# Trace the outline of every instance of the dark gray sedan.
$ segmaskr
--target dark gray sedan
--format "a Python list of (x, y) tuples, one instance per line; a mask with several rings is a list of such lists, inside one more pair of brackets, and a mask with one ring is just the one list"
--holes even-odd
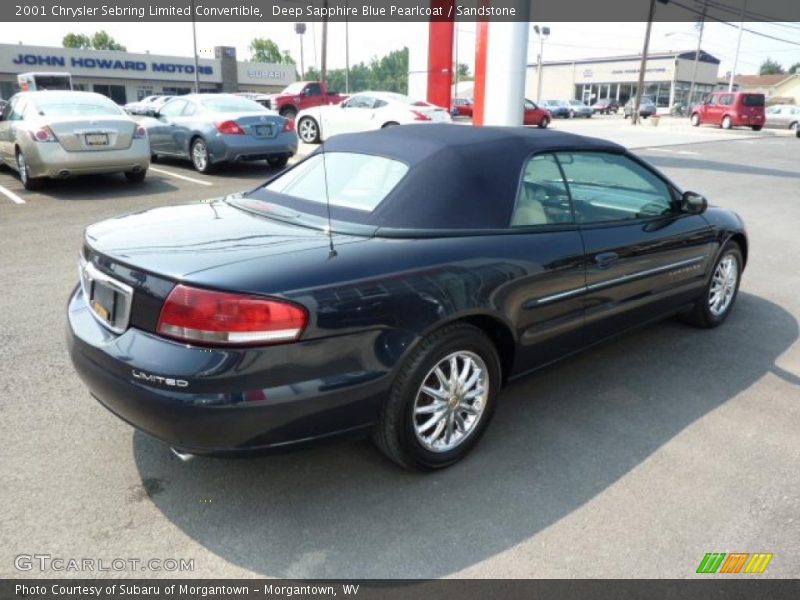
[(153, 118), (145, 118), (140, 122), (148, 129), (152, 159), (164, 156), (188, 158), (198, 172), (209, 172), (217, 165), (227, 162), (266, 160), (271, 167), (282, 168), (297, 150), (298, 142), (294, 121), (283, 117), (252, 100), (231, 94), (191, 94), (172, 99), (156, 112)]

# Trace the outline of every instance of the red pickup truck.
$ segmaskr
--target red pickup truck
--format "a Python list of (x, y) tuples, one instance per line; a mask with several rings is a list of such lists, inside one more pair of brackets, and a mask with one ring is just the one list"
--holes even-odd
[(273, 95), (269, 97), (269, 108), (275, 110), (283, 117), (294, 119), (299, 111), (312, 107), (340, 103), (346, 97), (334, 92), (327, 91), (324, 83), (317, 81), (299, 81), (291, 84), (278, 94)]

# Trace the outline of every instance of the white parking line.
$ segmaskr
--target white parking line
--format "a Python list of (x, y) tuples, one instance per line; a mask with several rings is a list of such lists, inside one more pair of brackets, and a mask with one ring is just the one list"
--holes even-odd
[(210, 182), (197, 179), (193, 178), (169, 171), (164, 170), (156, 168), (151, 166), (150, 170), (157, 173), (166, 175), (170, 176), (187, 181), (207, 186), (211, 186), (214, 185)]
[(651, 151), (665, 152), (669, 153), (685, 155), (699, 155), (702, 153), (692, 151), (678, 150), (672, 150), (667, 148), (657, 147), (646, 148)]
[(0, 185), (0, 194), (2, 194), (9, 198), (13, 202), (17, 204), (26, 204), (25, 200), (16, 194), (4, 187)]

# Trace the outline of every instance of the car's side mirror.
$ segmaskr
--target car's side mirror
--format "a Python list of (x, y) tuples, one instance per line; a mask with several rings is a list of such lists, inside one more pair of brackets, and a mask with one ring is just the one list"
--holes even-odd
[(686, 213), (699, 215), (706, 211), (708, 204), (706, 198), (700, 194), (688, 191), (681, 196), (681, 211)]

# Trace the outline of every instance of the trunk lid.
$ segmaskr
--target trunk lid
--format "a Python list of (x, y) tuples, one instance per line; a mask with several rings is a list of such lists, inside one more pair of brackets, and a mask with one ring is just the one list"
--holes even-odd
[(284, 118), (278, 115), (274, 115), (259, 112), (255, 113), (230, 114), (220, 113), (224, 119), (234, 120), (247, 134), (260, 139), (267, 139), (276, 137), (282, 130), (285, 120)]
[(71, 152), (90, 152), (130, 148), (136, 125), (132, 120), (126, 117), (93, 117), (89, 118), (48, 119), (47, 123), (64, 149)]
[[(190, 280), (193, 274), (257, 258), (264, 259), (277, 258), (282, 255), (296, 256), (305, 251), (326, 251), (330, 242), (327, 232), (280, 221), (232, 206), (220, 198), (193, 204), (155, 208), (100, 222), (87, 228), (86, 241), (92, 249), (114, 261), (174, 280)], [(334, 237), (337, 245), (362, 241), (363, 237), (338, 234)], [(275, 260), (276, 268), (284, 262)]]

